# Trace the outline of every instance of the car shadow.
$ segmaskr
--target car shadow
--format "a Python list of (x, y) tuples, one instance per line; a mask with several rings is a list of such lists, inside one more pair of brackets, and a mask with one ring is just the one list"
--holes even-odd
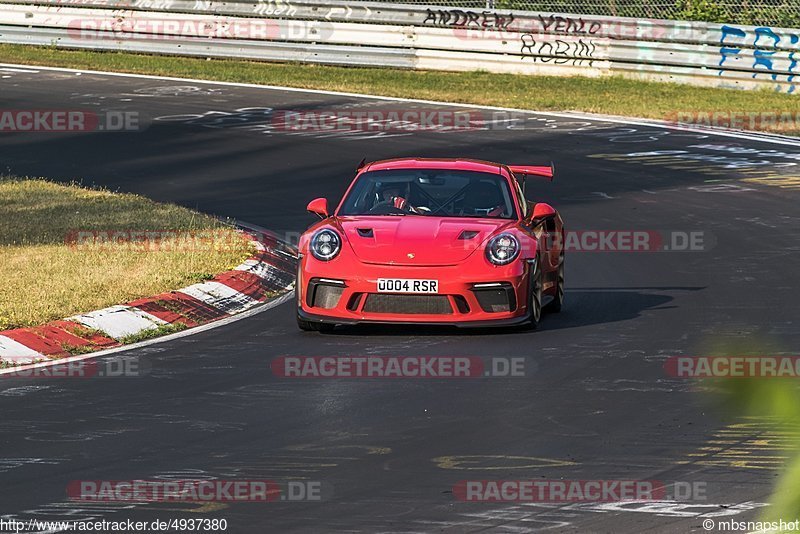
[(361, 336), (439, 336), (502, 335), (551, 331), (632, 320), (638, 318), (644, 311), (656, 311), (677, 308), (669, 303), (673, 301), (676, 293), (690, 291), (699, 291), (706, 288), (702, 287), (673, 286), (669, 287), (604, 288), (582, 288), (567, 290), (564, 307), (560, 313), (545, 313), (537, 329), (533, 330), (525, 327), (483, 328), (461, 328), (453, 326), (440, 326), (391, 324), (343, 326), (339, 326), (327, 335), (336, 336), (356, 335)]

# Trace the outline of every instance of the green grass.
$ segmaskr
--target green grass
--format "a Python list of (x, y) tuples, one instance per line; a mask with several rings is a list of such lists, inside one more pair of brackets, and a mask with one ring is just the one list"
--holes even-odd
[[(619, 77), (600, 78), (529, 76), (480, 72), (456, 73), (396, 70), (379, 68), (352, 68), (315, 65), (141, 55), (128, 53), (80, 51), (20, 45), (0, 45), (0, 62), (124, 72), (339, 91), (365, 93), (388, 96), (460, 102), (545, 111), (573, 110), (613, 115), (663, 119), (674, 118), (675, 112), (714, 111), (796, 113), (800, 103), (798, 97), (766, 90), (752, 91), (696, 87), (686, 85), (629, 80)], [(784, 133), (798, 133), (775, 126), (769, 130)]]
[(90, 353), (98, 350), (96, 346), (92, 344), (83, 345), (79, 346), (62, 343), (61, 348), (71, 356), (75, 356)]
[[(49, 181), (0, 177), (0, 280), (0, 329), (30, 326), (180, 288), (209, 278), (209, 273), (219, 273), (235, 267), (252, 253), (252, 245), (230, 226), (214, 218), (179, 206), (154, 202), (141, 196), (53, 183)], [(121, 230), (127, 238), (117, 242), (74, 241), (76, 231), (110, 231)], [(171, 231), (167, 238), (146, 238), (134, 243), (135, 231)]]
[(125, 344), (131, 344), (162, 336), (179, 332), (184, 330), (188, 327), (181, 323), (174, 323), (172, 324), (160, 325), (156, 328), (144, 330), (134, 334), (119, 339), (120, 343)]

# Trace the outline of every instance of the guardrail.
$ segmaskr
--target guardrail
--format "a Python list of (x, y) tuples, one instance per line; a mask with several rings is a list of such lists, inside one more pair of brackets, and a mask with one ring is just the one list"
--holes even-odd
[(499, 73), (602, 76), (615, 75), (643, 79), (746, 89), (767, 88), (790, 93), (797, 92), (800, 52), (800, 30), (704, 23), (499, 10), (471, 10), (403, 4), (265, 0), (256, 2), (244, 0), (18, 0), (0, 4), (0, 42), (208, 57), (228, 57), (275, 61), (296, 61), (331, 64), (457, 71), (482, 70)]

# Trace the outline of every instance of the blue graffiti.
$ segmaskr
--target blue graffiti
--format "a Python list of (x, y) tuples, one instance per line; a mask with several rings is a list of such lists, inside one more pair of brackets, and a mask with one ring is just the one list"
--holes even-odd
[[(797, 66), (797, 60), (795, 59), (795, 55), (796, 51), (794, 49), (789, 55), (790, 62), (789, 71), (790, 73), (794, 73), (794, 70)], [(788, 92), (791, 94), (795, 91), (796, 87), (793, 82), (796, 75), (792, 74), (786, 79), (791, 85)], [(800, 41), (800, 37), (793, 33), (790, 37), (791, 44), (796, 45)]]
[[(742, 50), (738, 48), (733, 48), (721, 47), (720, 52), (721, 58), (718, 64), (719, 67), (722, 67), (728, 57), (737, 56)], [(719, 75), (722, 75), (723, 70), (719, 70)]]
[[(781, 42), (782, 37), (771, 28), (767, 27), (758, 27), (753, 29), (753, 44), (754, 50), (750, 51), (743, 50), (744, 41), (748, 36), (748, 30), (739, 27), (723, 25), (721, 31), (720, 46), (719, 50), (720, 58), (718, 65), (720, 69), (718, 75), (723, 76), (725, 72), (725, 65), (729, 58), (744, 58), (744, 53), (752, 54), (753, 62), (752, 66), (754, 79), (761, 73), (769, 74), (773, 81), (778, 81), (778, 77), (786, 74), (775, 72), (775, 60), (779, 58), (774, 56), (781, 51), (775, 50)], [(789, 84), (788, 92), (793, 93), (796, 89), (795, 79), (797, 72), (798, 61), (795, 57), (797, 50), (791, 50), (788, 56), (790, 63), (786, 80)], [(798, 35), (792, 34), (787, 37), (792, 44), (796, 46), (800, 39)], [(763, 50), (768, 47), (774, 50)], [(778, 90), (782, 89), (778, 86)]]
[[(720, 43), (724, 45), (727, 37), (732, 36), (742, 39), (746, 38), (746, 32), (738, 28), (725, 25), (721, 27), (722, 33)], [(719, 67), (722, 67), (728, 57), (735, 56), (741, 53), (741, 48), (733, 48), (724, 46), (720, 46), (720, 52), (721, 58), (718, 64)], [(718, 74), (721, 76), (723, 72), (721, 69)]]
[(723, 25), (721, 29), (722, 31), (722, 35), (720, 43), (724, 44), (726, 38), (730, 35), (743, 39), (746, 37), (746, 32), (739, 28)]
[[(770, 52), (765, 51), (761, 50), (755, 50), (753, 54), (755, 61), (753, 65), (754, 70), (758, 66), (764, 66), (770, 73), (773, 69), (773, 64), (772, 57), (775, 53), (774, 51)], [(772, 79), (777, 82), (777, 74), (772, 72)], [(752, 78), (756, 78), (758, 72), (755, 72), (752, 76)]]
[(754, 45), (758, 47), (759, 38), (764, 37), (770, 38), (774, 41), (771, 46), (777, 46), (780, 41), (780, 36), (775, 33), (772, 29), (765, 27), (760, 27), (755, 29), (756, 36), (754, 41)]
[[(772, 57), (775, 53), (774, 51), (768, 52), (756, 49), (753, 54), (754, 56), (754, 62), (753, 67), (754, 69), (759, 66), (764, 66), (770, 73), (773, 69), (773, 64)], [(755, 29), (756, 36), (754, 42), (754, 46), (758, 46), (759, 41), (762, 37), (772, 39), (773, 43), (769, 45), (774, 47), (778, 45), (781, 38), (772, 29), (765, 27), (759, 27)], [(773, 73), (772, 76), (773, 81), (777, 81), (777, 74)], [(757, 73), (754, 73), (752, 77), (756, 79)]]

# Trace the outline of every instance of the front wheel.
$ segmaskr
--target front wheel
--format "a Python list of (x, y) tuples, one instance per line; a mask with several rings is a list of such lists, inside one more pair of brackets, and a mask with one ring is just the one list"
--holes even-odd
[(554, 313), (558, 313), (562, 310), (565, 296), (564, 293), (564, 272), (565, 274), (564, 259), (565, 259), (563, 249), (559, 258), (559, 265), (557, 273), (556, 288), (554, 299), (544, 307), (545, 311)]
[(531, 274), (531, 279), (529, 291), (529, 313), (530, 317), (528, 325), (529, 329), (537, 329), (542, 315), (542, 292), (543, 280), (541, 264), (538, 258), (533, 265), (533, 271)]

